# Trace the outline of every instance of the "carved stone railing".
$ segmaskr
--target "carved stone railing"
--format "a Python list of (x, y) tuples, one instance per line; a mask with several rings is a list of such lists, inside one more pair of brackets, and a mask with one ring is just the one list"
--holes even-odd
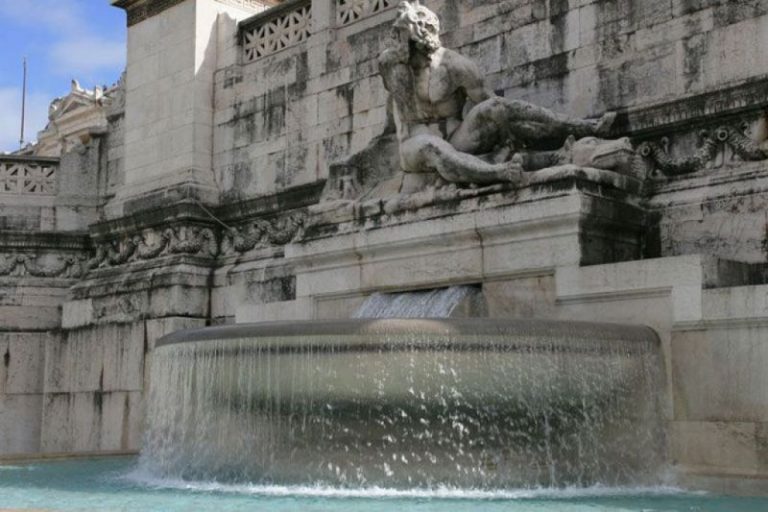
[(388, 9), (397, 5), (400, 0), (336, 0), (336, 22), (337, 26), (342, 26), (350, 24), (369, 16)]
[(311, 31), (311, 0), (290, 0), (241, 22), (240, 27), (240, 39), (243, 50), (243, 59), (245, 63), (252, 62), (259, 58), (269, 55), (302, 42), (308, 39)]
[(54, 195), (56, 191), (56, 184), (59, 162), (58, 158), (49, 158), (22, 156), (0, 155), (0, 194), (27, 195)]

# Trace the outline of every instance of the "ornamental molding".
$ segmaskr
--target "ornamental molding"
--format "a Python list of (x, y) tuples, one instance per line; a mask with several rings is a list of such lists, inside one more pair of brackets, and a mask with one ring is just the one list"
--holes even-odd
[(308, 216), (306, 212), (300, 211), (281, 217), (277, 217), (270, 219), (255, 219), (237, 227), (226, 230), (222, 236), (221, 251), (221, 256), (229, 256), (248, 253), (253, 250), (266, 248), (274, 246), (283, 246), (300, 239), (303, 235)]
[(308, 40), (311, 33), (312, 13), (312, 3), (308, 0), (297, 0), (284, 3), (254, 16), (240, 23), (240, 39), (243, 55), (243, 62), (248, 63)]
[(30, 253), (0, 253), (0, 277), (7, 277), (65, 278), (70, 279), (82, 277), (85, 273), (87, 256), (83, 254), (57, 255)]
[(739, 116), (747, 112), (768, 109), (768, 75), (747, 83), (724, 89), (647, 107), (636, 108), (625, 113), (621, 131), (632, 133), (636, 136), (663, 132), (697, 123), (705, 123), (714, 118), (722, 119), (726, 117)]
[(181, 3), (186, 0), (118, 0), (113, 2), (113, 6), (124, 9), (127, 14), (127, 25), (130, 27), (158, 14), (176, 5)]
[[(127, 12), (127, 25), (131, 26), (141, 22), (183, 2), (184, 0), (118, 0), (113, 2), (113, 6), (123, 9)], [(219, 3), (258, 12), (263, 10), (271, 5), (275, 5), (274, 0), (215, 0)]]
[(697, 149), (684, 156), (675, 156), (674, 139), (667, 136), (640, 143), (637, 150), (641, 165), (645, 166), (645, 174), (651, 178), (671, 177), (689, 174), (711, 168), (715, 168), (745, 162), (768, 160), (768, 141), (757, 142), (751, 134), (753, 123), (743, 121), (719, 126), (712, 130), (700, 130), (697, 134)]
[(217, 235), (213, 228), (197, 225), (182, 225), (157, 228), (148, 228), (134, 233), (122, 235), (96, 243), (95, 255), (85, 263), (86, 272), (99, 268), (115, 267), (134, 262), (148, 261), (167, 256), (178, 255), (185, 255), (211, 259), (215, 259), (219, 252), (219, 245)]

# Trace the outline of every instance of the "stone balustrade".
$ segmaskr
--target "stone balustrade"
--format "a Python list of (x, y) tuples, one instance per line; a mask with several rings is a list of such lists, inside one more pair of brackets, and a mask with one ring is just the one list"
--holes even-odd
[(367, 17), (395, 6), (399, 0), (336, 0), (336, 22), (337, 26), (342, 26), (350, 24)]
[[(248, 63), (292, 46), (308, 39), (312, 30), (312, 0), (290, 0), (241, 22), (240, 27), (240, 39), (243, 50), (243, 62)], [(398, 4), (398, 0), (325, 0), (335, 2), (335, 27), (341, 27), (351, 24), (394, 7)]]
[(244, 62), (252, 62), (259, 58), (269, 55), (304, 41), (308, 39), (311, 30), (312, 8), (312, 0), (290, 0), (286, 2), (248, 19), (240, 24), (240, 38), (244, 53)]
[(0, 155), (0, 194), (25, 195), (54, 195), (56, 191), (57, 175), (59, 167), (59, 159), (38, 157), (7, 155)]

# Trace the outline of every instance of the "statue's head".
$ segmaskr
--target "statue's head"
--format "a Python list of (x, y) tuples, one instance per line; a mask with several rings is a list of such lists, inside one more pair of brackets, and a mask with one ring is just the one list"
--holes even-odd
[(440, 21), (438, 17), (435, 13), (419, 3), (419, 0), (412, 1), (404, 1), (399, 4), (397, 18), (394, 24), (395, 29), (406, 31), (408, 32), (409, 39), (417, 45), (430, 52), (434, 52), (441, 47), (439, 35), (440, 31)]

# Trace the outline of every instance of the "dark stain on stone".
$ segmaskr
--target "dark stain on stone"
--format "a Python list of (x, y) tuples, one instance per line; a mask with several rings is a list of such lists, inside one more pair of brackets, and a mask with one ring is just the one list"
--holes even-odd
[(10, 349), (8, 347), (3, 357), (4, 366), (7, 368), (9, 367), (11, 359)]
[(560, 53), (549, 58), (540, 60), (533, 63), (534, 69), (534, 75), (537, 80), (545, 78), (561, 77), (566, 75), (568, 72), (568, 57), (567, 53)]
[(703, 59), (706, 54), (708, 49), (706, 40), (703, 35), (699, 34), (683, 41), (684, 52), (683, 71), (683, 75), (685, 82), (685, 91), (688, 92), (691, 87), (696, 83), (700, 81), (702, 70)]
[(143, 323), (143, 352), (145, 355), (149, 353), (149, 345), (148, 328), (147, 323), (145, 320)]
[(234, 191), (242, 194), (250, 186), (253, 179), (253, 175), (249, 164), (244, 162), (234, 164), (232, 169), (233, 175), (233, 189)]
[(768, 223), (766, 223), (763, 232), (764, 232), (763, 239), (761, 242), (761, 248), (765, 258), (767, 262), (768, 260)]
[(269, 92), (265, 98), (264, 123), (265, 131), (268, 137), (276, 137), (280, 135), (285, 125), (286, 101), (286, 91), (284, 87), (279, 87)]
[(452, 31), (460, 26), (460, 22), (461, 2), (457, 0), (444, 0), (443, 7), (440, 11), (441, 23), (441, 31)]
[(720, 5), (713, 6), (715, 10), (714, 15), (715, 27), (722, 27), (740, 22), (749, 19), (756, 19), (768, 13), (768, 4), (763, 0), (740, 0), (736, 1), (720, 2)]
[(309, 78), (309, 73), (308, 56), (307, 52), (303, 52), (296, 56), (295, 63), (295, 73), (296, 77), (294, 83), (287, 86), (287, 93), (288, 99), (295, 101), (300, 101), (305, 95)]
[(549, 14), (550, 18), (556, 17), (567, 13), (569, 9), (569, 0), (549, 0)]
[(341, 66), (341, 61), (337, 47), (341, 43), (337, 42), (337, 43), (328, 45), (326, 52), (326, 64), (325, 68), (327, 73), (331, 73), (337, 71)]
[(565, 43), (567, 27), (566, 22), (569, 9), (568, 0), (549, 0), (548, 11), (551, 28), (549, 36), (551, 50), (554, 55), (562, 53), (565, 49)]
[(122, 421), (121, 438), (120, 444), (123, 451), (129, 449), (130, 416), (130, 401), (127, 393), (124, 398), (123, 415)]
[(289, 275), (274, 278), (259, 282), (253, 282), (249, 284), (247, 289), (249, 298), (255, 303), (260, 304), (295, 300), (296, 296), (296, 275)]
[(103, 412), (103, 395), (104, 395), (103, 391), (95, 391), (93, 400), (95, 409), (96, 409), (97, 413), (101, 416)]
[(347, 83), (340, 86), (336, 88), (336, 96), (344, 101), (346, 105), (347, 109), (347, 116), (353, 116), (354, 96), (354, 89), (352, 84)]

